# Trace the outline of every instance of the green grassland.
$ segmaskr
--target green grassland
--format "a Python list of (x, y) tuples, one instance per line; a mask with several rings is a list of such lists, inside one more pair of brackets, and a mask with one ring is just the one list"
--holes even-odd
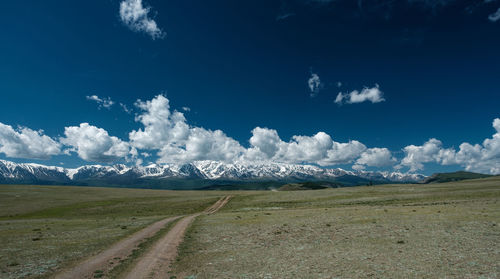
[[(62, 268), (73, 265), (80, 260), (103, 250), (118, 240), (162, 218), (200, 212), (224, 195), (233, 195), (231, 201), (216, 214), (199, 216), (189, 229), (173, 269), (178, 278), (424, 278), (499, 278), (500, 268), (500, 176), (449, 183), (409, 185), (385, 185), (313, 190), (289, 191), (176, 191), (108, 188), (16, 185), (0, 186), (0, 278), (46, 278)], [(131, 258), (110, 275), (118, 275), (136, 258)], [(159, 235), (142, 244), (145, 250)], [(145, 251), (135, 251), (136, 256)]]
[(9, 185), (0, 187), (0, 278), (31, 278), (46, 277), (63, 267), (70, 265), (81, 259), (104, 249), (120, 239), (160, 219), (170, 216), (182, 215), (202, 211), (223, 195), (219, 192), (194, 192), (82, 187), (36, 186)]
[(174, 269), (179, 278), (397, 278), (499, 278), (500, 271), (500, 177), (439, 184), (415, 185), (392, 185), (344, 188), (310, 191), (262, 192), (244, 196), (235, 196), (231, 202), (217, 214), (200, 217), (189, 230)]

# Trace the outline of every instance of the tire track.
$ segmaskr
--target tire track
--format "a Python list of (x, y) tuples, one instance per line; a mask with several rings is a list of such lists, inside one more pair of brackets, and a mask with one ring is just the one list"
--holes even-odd
[(54, 278), (59, 279), (91, 278), (94, 278), (94, 272), (99, 269), (105, 273), (110, 270), (118, 264), (120, 259), (126, 259), (144, 240), (153, 236), (157, 233), (169, 223), (181, 218), (183, 216), (177, 216), (164, 219), (156, 222), (143, 229), (120, 241), (114, 244), (109, 248), (87, 259), (73, 267), (62, 271), (54, 276)]
[(178, 246), (182, 243), (186, 230), (195, 218), (203, 214), (212, 215), (229, 202), (231, 196), (227, 196), (218, 200), (218, 201), (201, 213), (193, 214), (183, 218), (175, 224), (165, 236), (156, 243), (154, 245), (145, 255), (143, 255), (129, 273), (123, 277), (127, 279), (154, 278), (167, 278), (167, 275), (170, 270), (170, 266), (177, 256)]

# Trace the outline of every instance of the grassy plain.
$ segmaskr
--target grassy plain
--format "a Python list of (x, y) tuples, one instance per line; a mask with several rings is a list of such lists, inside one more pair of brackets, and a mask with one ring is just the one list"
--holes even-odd
[[(208, 191), (177, 191), (51, 186), (0, 186), (0, 278), (44, 278), (108, 247), (118, 240), (162, 218), (200, 212), (221, 197), (230, 194), (234, 198), (217, 214), (199, 216), (189, 229), (173, 269), (178, 278), (499, 278), (500, 271), (500, 177), (490, 178), (449, 183), (420, 185), (388, 185), (304, 191), (236, 191), (232, 192)], [(137, 257), (132, 257), (109, 275), (119, 277)], [(144, 250), (160, 235), (143, 244)], [(144, 251), (135, 251), (138, 256)]]
[(81, 259), (99, 252), (118, 240), (162, 218), (193, 213), (201, 211), (215, 202), (222, 194), (218, 192), (189, 192), (154, 190), (79, 187), (43, 186), (31, 186), (12, 185), (8, 186), (0, 186), (0, 278), (29, 278), (48, 277), (56, 271)]
[(242, 196), (235, 196), (230, 203), (217, 214), (200, 217), (189, 230), (174, 268), (177, 278), (414, 278), (499, 278), (500, 271), (500, 177), (440, 184), (416, 185), (392, 185), (289, 192), (263, 192)]

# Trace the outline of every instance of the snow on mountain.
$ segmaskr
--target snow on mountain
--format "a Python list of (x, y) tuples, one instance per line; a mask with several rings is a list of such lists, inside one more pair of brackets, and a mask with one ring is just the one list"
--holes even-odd
[(372, 172), (360, 171), (353, 174), (355, 175), (364, 178), (372, 180), (385, 180), (393, 182), (418, 182), (426, 178), (426, 176), (420, 174), (416, 174), (396, 172)]
[(247, 181), (252, 180), (332, 180), (341, 177), (353, 177), (381, 182), (418, 182), (426, 177), (419, 174), (407, 174), (396, 172), (383, 172), (349, 171), (341, 169), (331, 169), (308, 165), (302, 165), (278, 163), (238, 163), (232, 164), (214, 161), (198, 161), (191, 163), (179, 165), (160, 165), (154, 164), (146, 166), (128, 166), (121, 164), (110, 166), (88, 165), (73, 169), (35, 164), (19, 164), (4, 160), (0, 160), (0, 182), (9, 183), (30, 183), (43, 182), (68, 183), (81, 181), (106, 179), (106, 181), (113, 181), (113, 179), (165, 179), (169, 178), (184, 179), (229, 180)]
[(38, 180), (49, 181), (61, 181), (63, 182), (69, 180), (66, 174), (65, 169), (61, 167), (47, 166), (36, 164), (31, 163), (23, 164), (18, 164), (4, 160), (0, 160), (0, 181), (5, 181), (34, 182)]

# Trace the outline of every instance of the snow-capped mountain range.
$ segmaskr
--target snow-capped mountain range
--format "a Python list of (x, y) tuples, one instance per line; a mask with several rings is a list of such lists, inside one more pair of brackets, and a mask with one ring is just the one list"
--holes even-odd
[(368, 181), (372, 181), (376, 183), (401, 182), (401, 183), (418, 182), (426, 178), (423, 174), (407, 174), (396, 172), (383, 172), (351, 171), (340, 169), (321, 168), (316, 166), (278, 163), (240, 164), (232, 164), (215, 161), (199, 161), (187, 164), (169, 165), (129, 166), (119, 164), (111, 166), (87, 165), (75, 169), (29, 163), (16, 163), (0, 159), (0, 183), (41, 184), (107, 185), (128, 185), (137, 184), (146, 185), (150, 184), (159, 185), (167, 182), (171, 183), (182, 181), (206, 181), (205, 185), (212, 183), (224, 181), (240, 182), (265, 181), (303, 181), (312, 180), (348, 182), (349, 185), (364, 184)]

